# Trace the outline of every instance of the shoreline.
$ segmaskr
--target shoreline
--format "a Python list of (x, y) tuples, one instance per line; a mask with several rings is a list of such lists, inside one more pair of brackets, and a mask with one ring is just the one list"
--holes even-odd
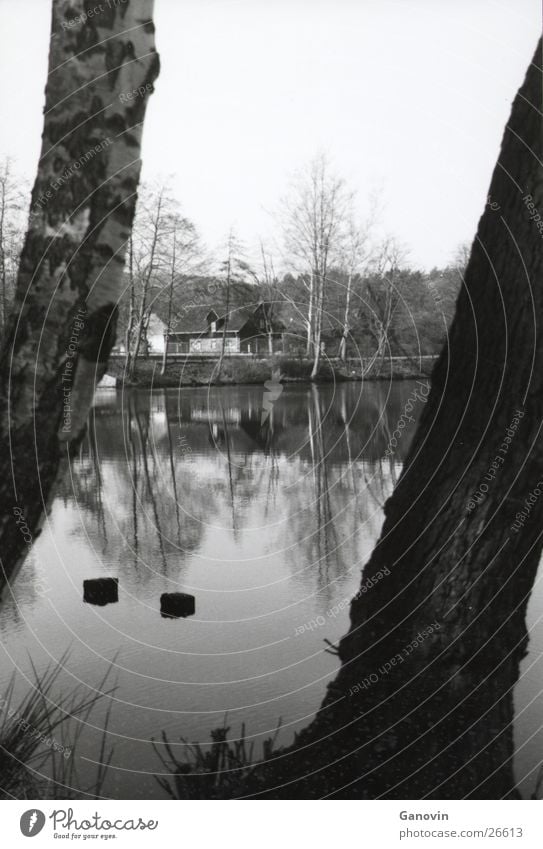
[(117, 357), (110, 360), (106, 373), (107, 378), (116, 380), (116, 387), (149, 389), (180, 387), (252, 385), (262, 385), (271, 380), (285, 384), (307, 383), (324, 384), (343, 382), (406, 380), (427, 378), (431, 373), (438, 356), (427, 356), (419, 359), (404, 357), (388, 358), (379, 363), (365, 364), (364, 360), (353, 360), (342, 363), (338, 361), (324, 361), (315, 380), (311, 380), (312, 361), (304, 358), (279, 357), (245, 360), (224, 359), (220, 379), (215, 376), (217, 360), (199, 361), (172, 361), (167, 364), (165, 375), (161, 374), (161, 359), (156, 357), (143, 358), (138, 362), (133, 379), (125, 379), (125, 359)]

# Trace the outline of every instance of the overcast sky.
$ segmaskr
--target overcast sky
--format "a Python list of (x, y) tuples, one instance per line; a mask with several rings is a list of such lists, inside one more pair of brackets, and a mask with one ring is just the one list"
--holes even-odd
[[(156, 0), (157, 43), (163, 67), (147, 113), (143, 151), (144, 177), (173, 175), (176, 194), (211, 246), (221, 242), (232, 225), (249, 245), (273, 232), (272, 213), (291, 175), (321, 149), (329, 153), (335, 167), (359, 194), (361, 210), (370, 190), (380, 191), (383, 229), (398, 236), (410, 249), (412, 263), (428, 266), (447, 262), (460, 242), (471, 239), (484, 205), (490, 177), (513, 98), (523, 78), (541, 27), (541, 0)], [(20, 170), (33, 177), (39, 154), (47, 57), (51, 0), (0, 0), (2, 18), (0, 120), (0, 154), (14, 157)]]

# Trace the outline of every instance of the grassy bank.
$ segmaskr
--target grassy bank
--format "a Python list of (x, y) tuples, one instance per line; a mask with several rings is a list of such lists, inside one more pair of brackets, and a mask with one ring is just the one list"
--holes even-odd
[[(124, 360), (117, 357), (110, 362), (107, 373), (121, 383), (144, 387), (154, 387), (159, 388), (185, 386), (252, 384), (262, 384), (271, 378), (272, 372), (279, 370), (281, 382), (306, 382), (310, 380), (313, 362), (306, 358), (296, 358), (284, 356), (277, 356), (269, 358), (255, 359), (224, 358), (219, 380), (216, 360), (193, 362), (173, 361), (167, 364), (166, 372), (162, 376), (160, 360), (153, 358), (139, 359), (133, 381), (125, 381)], [(316, 381), (325, 383), (342, 381), (406, 379), (420, 378), (429, 374), (433, 365), (433, 359), (425, 358), (422, 362), (406, 358), (394, 358), (371, 364), (362, 360), (349, 360), (344, 364), (338, 361), (322, 361)]]

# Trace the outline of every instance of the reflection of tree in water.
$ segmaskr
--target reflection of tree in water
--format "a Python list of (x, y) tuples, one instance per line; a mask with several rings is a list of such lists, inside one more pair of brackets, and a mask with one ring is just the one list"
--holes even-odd
[(235, 417), (219, 400), (218, 405), (219, 414), (207, 423), (208, 433), (207, 442), (215, 457), (218, 479), (209, 484), (215, 490), (224, 491), (228, 505), (228, 510), (235, 539), (239, 539), (239, 533), (245, 525), (250, 507), (257, 502), (263, 506), (265, 518), (276, 503), (279, 479), (278, 457), (273, 444), (274, 431), (272, 417), (262, 426), (260, 420), (260, 409), (237, 409)]
[(5, 594), (2, 603), (0, 621), (0, 634), (5, 634), (8, 639), (14, 628), (23, 630), (27, 623), (27, 615), (22, 612), (32, 607), (40, 601), (43, 592), (48, 590), (40, 578), (40, 571), (37, 567), (35, 556), (31, 553), (25, 561), (24, 566), (17, 576), (16, 595), (11, 592)]
[(367, 489), (371, 494), (376, 506), (383, 509), (385, 503), (397, 481), (397, 473), (395, 456), (393, 452), (386, 456), (387, 447), (391, 446), (392, 435), (396, 426), (396, 421), (392, 422), (393, 415), (389, 406), (389, 393), (378, 383), (374, 392), (365, 400), (375, 427), (375, 434), (381, 444), (386, 444), (385, 453), (380, 455), (374, 460), (367, 463), (364, 469), (364, 480)]
[[(153, 420), (157, 411), (141, 402), (142, 397), (133, 392), (127, 399), (123, 409), (105, 410), (97, 408), (91, 418), (88, 435), (83, 442), (78, 456), (72, 461), (71, 472), (59, 493), (66, 503), (76, 502), (81, 519), (74, 533), (88, 535), (95, 546), (98, 541), (109, 562), (114, 562), (125, 568), (129, 562), (138, 569), (138, 577), (145, 582), (155, 571), (173, 578), (184, 557), (200, 545), (203, 533), (202, 519), (197, 519), (191, 497), (187, 502), (191, 505), (183, 510), (184, 493), (179, 491), (179, 482), (184, 473), (180, 457), (175, 459), (175, 448), (172, 442), (172, 430), (168, 421), (165, 436), (161, 434), (157, 442)], [(204, 510), (209, 517), (211, 506), (208, 501)]]
[[(292, 560), (295, 574), (299, 569), (301, 560), (309, 562), (311, 574), (326, 604), (333, 594), (331, 587), (346, 571), (353, 544), (351, 538), (344, 546), (345, 503), (352, 493), (349, 485), (342, 477), (340, 464), (329, 462), (319, 394), (315, 387), (309, 397), (304, 393), (304, 411), (307, 422), (302, 440), (292, 427), (292, 419), (299, 425), (299, 408), (278, 404), (271, 410), (266, 422), (262, 424), (260, 407), (242, 409), (228, 420), (225, 408), (219, 403), (221, 414), (220, 421), (213, 426), (209, 440), (222, 458), (224, 469), (225, 493), (230, 507), (235, 538), (239, 536), (250, 508), (258, 504), (259, 521), (268, 526), (271, 551), (286, 551), (284, 556)], [(301, 477), (297, 447), (305, 445), (308, 454)], [(304, 569), (304, 583), (307, 583), (307, 569)], [(354, 520), (352, 533), (356, 538), (356, 528)], [(285, 537), (293, 539), (286, 547)], [(285, 455), (291, 455), (285, 465)], [(289, 441), (289, 431), (293, 438)]]
[(241, 543), (244, 531), (256, 525), (266, 528), (262, 543), (269, 553), (280, 552), (306, 586), (311, 578), (326, 607), (335, 591), (333, 585), (347, 577), (362, 557), (363, 537), (375, 537), (381, 505), (391, 488), (391, 461), (382, 458), (403, 403), (396, 390), (391, 404), (385, 387), (347, 384), (331, 388), (287, 388), (274, 405), (265, 424), (261, 422), (262, 390), (225, 390), (214, 395), (133, 392), (123, 397), (123, 407), (97, 407), (92, 416), (89, 433), (72, 465), (71, 481), (63, 487), (64, 500), (76, 499), (88, 533), (110, 562), (136, 566), (143, 581), (152, 571), (173, 575), (188, 554), (202, 546), (208, 525), (214, 521), (232, 528), (234, 542)]
[(58, 496), (62, 498), (66, 507), (70, 499), (75, 499), (79, 509), (93, 515), (101, 532), (102, 546), (102, 554), (104, 554), (108, 544), (108, 538), (103, 497), (103, 483), (99, 457), (99, 448), (97, 443), (96, 424), (93, 410), (89, 418), (88, 427), (84, 438), (81, 443), (77, 454), (70, 462), (70, 473), (60, 481), (58, 489)]
[[(149, 439), (149, 417), (137, 410), (133, 395), (129, 400), (129, 427), (131, 431), (135, 428), (139, 442), (139, 453), (144, 475), (145, 492), (152, 509), (153, 522), (159, 549), (163, 574), (168, 575), (168, 566), (166, 558), (164, 536), (161, 526), (160, 517), (155, 492), (157, 488), (157, 465), (152, 443)], [(149, 450), (154, 461), (153, 476), (152, 480), (149, 469)]]
[[(364, 545), (377, 537), (381, 521), (381, 508), (392, 489), (395, 471), (394, 464), (399, 462), (409, 445), (410, 433), (406, 431), (405, 444), (400, 446), (396, 457), (388, 458), (384, 456), (393, 429), (403, 408), (403, 399), (409, 394), (409, 386), (395, 388), (393, 392), (380, 385), (345, 384), (334, 388), (333, 395), (328, 387), (321, 389), (314, 387), (305, 395), (305, 442), (299, 438), (301, 463), (297, 480), (287, 487), (289, 502), (288, 520), (289, 556), (296, 575), (304, 561), (312, 565), (303, 570), (304, 582), (311, 568), (323, 600), (323, 611), (327, 606), (332, 582), (336, 583), (346, 577), (353, 568), (358, 568), (367, 554)], [(292, 434), (294, 427), (286, 430)]]
[(328, 428), (332, 420), (323, 414), (321, 392), (314, 386), (305, 396), (305, 422), (302, 437), (297, 436), (301, 449), (291, 470), (291, 478), (283, 488), (286, 500), (286, 509), (278, 543), (290, 562), (295, 581), (301, 580), (306, 588), (309, 577), (314, 583), (324, 613), (337, 591), (337, 586), (347, 575), (352, 562), (358, 531), (350, 519), (353, 511), (351, 482), (344, 477), (344, 464), (331, 460), (330, 447), (333, 443), (335, 434), (329, 439)]
[(312, 568), (315, 567), (319, 585), (328, 602), (330, 599), (329, 585), (331, 580), (336, 580), (346, 569), (341, 543), (339, 542), (331, 500), (329, 464), (325, 442), (321, 407), (319, 394), (313, 385), (308, 406), (308, 429), (313, 471), (314, 497), (310, 505), (315, 508), (315, 527), (310, 539), (310, 545)]
[(182, 544), (181, 539), (181, 527), (180, 512), (179, 497), (177, 485), (172, 439), (172, 431), (169, 413), (166, 404), (165, 406), (167, 433), (168, 457), (173, 489), (173, 495), (175, 506), (175, 510), (177, 537), (177, 543), (180, 548)]

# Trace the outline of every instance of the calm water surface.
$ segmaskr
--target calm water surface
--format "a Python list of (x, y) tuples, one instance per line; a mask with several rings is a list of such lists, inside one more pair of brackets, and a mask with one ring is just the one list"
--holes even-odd
[[(226, 721), (235, 737), (245, 722), (247, 736), (258, 745), (282, 722), (280, 742), (287, 742), (313, 716), (338, 665), (323, 640), (336, 641), (348, 628), (348, 600), (358, 589), (361, 570), (377, 538), (382, 521), (382, 509), (401, 468), (413, 429), (404, 429), (392, 460), (384, 457), (389, 439), (416, 384), (399, 382), (316, 387), (286, 386), (263, 424), (264, 387), (245, 387), (126, 392), (105, 389), (97, 394), (89, 434), (53, 504), (49, 518), (21, 572), (1, 616), (0, 682), (3, 686), (17, 667), (17, 693), (24, 694), (32, 660), (39, 670), (70, 649), (59, 684), (66, 691), (80, 682), (92, 692), (113, 660), (115, 690), (107, 740), (115, 749), (105, 795), (129, 798), (163, 796), (151, 774), (161, 769), (151, 741), (165, 731), (183, 757), (181, 738), (208, 743), (210, 730)], [(543, 605), (536, 589), (529, 608), (530, 650), (516, 694), (517, 775), (525, 794), (531, 793), (542, 752)], [(106, 700), (92, 715), (76, 754), (82, 777), (92, 775)], [(119, 578), (119, 602), (100, 607), (83, 602), (83, 580), (109, 576)], [(175, 621), (160, 616), (160, 594), (181, 590), (196, 597), (196, 615)]]

